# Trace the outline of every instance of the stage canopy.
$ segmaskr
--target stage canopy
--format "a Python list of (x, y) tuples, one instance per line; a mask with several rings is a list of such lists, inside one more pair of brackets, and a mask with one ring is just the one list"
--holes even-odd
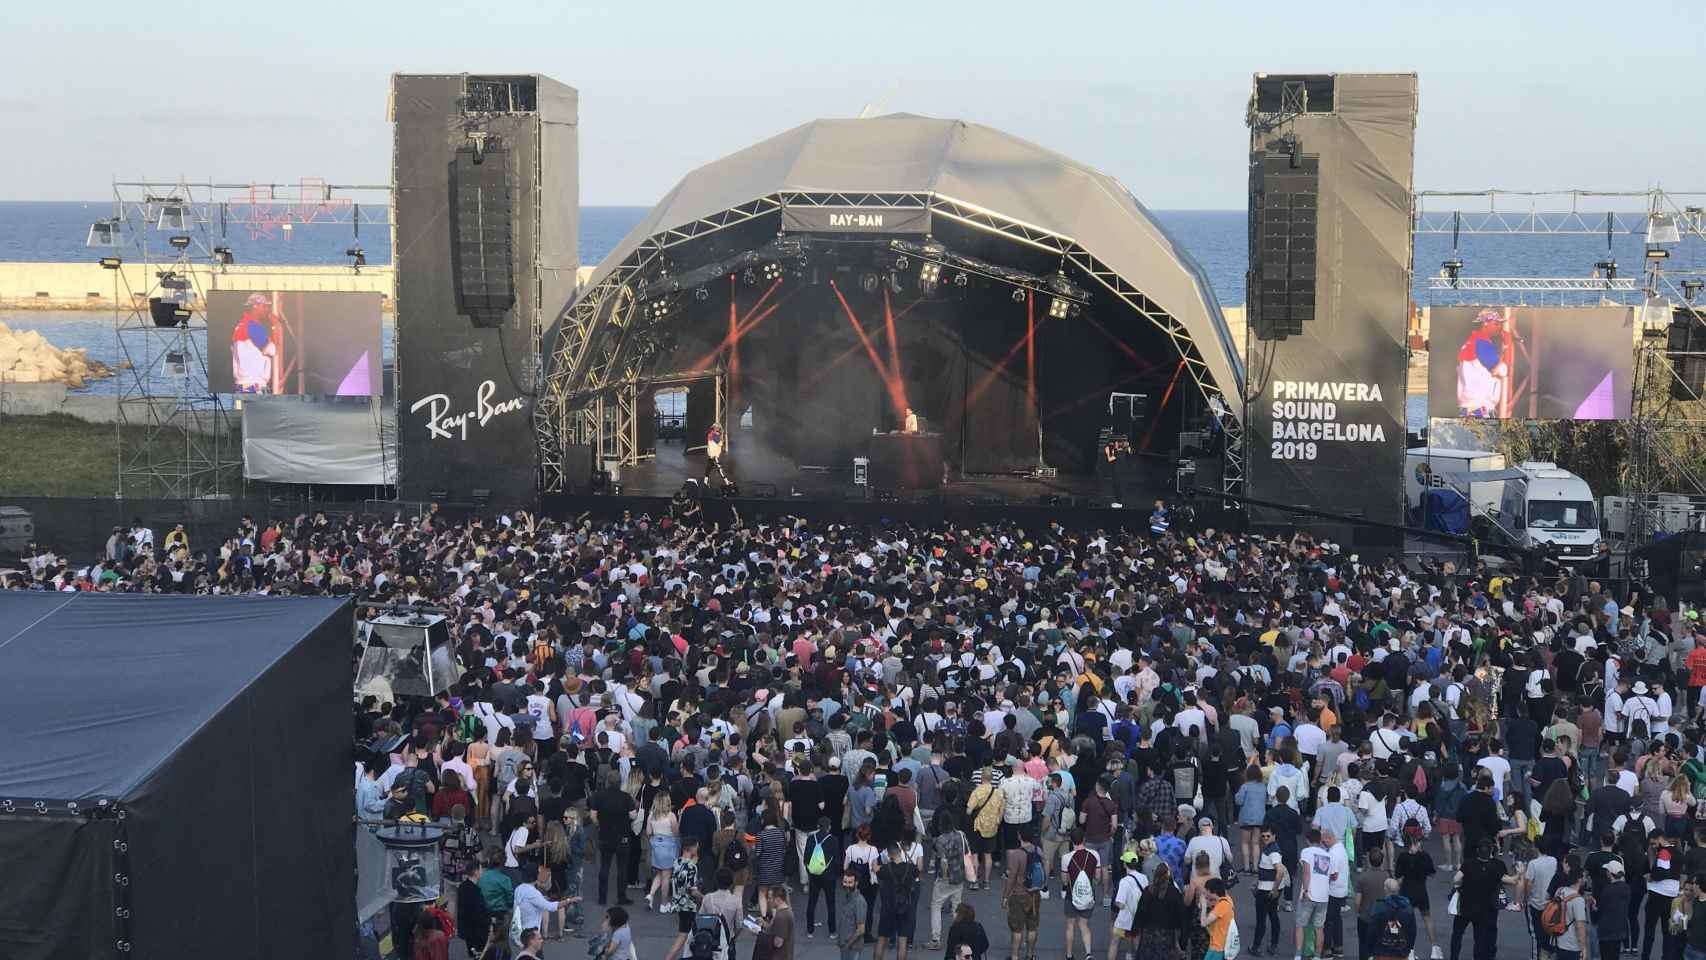
[(0, 756), (0, 861), (31, 865), (32, 883), (8, 884), (0, 895), (0, 957), (197, 955), (216, 942), (224, 952), (257, 957), (348, 956), (355, 942), (349, 710), (353, 613), (348, 601), (315, 598), (213, 597), (0, 591), (0, 674), (8, 678), (0, 716), (16, 747)]
[(1203, 270), (1117, 180), (1068, 157), (980, 124), (899, 114), (875, 118), (813, 121), (699, 168), (676, 185), (603, 261), (545, 338), (546, 366), (537, 419), (547, 488), (560, 488), (563, 444), (592, 441), (602, 456), (622, 456), (629, 436), (610, 437), (597, 401), (622, 383), (654, 373), (659, 350), (645, 323), (669, 308), (654, 305), (669, 291), (671, 270), (679, 274), (709, 258), (696, 250), (718, 247), (725, 258), (744, 245), (727, 236), (758, 220), (747, 251), (780, 233), (907, 236), (924, 243), (955, 228), (987, 238), (975, 254), (986, 262), (1004, 263), (996, 237), (1027, 258), (1047, 257), (1048, 268), (1090, 293), (1103, 320), (1143, 325), (1162, 335), (1155, 352), (1169, 351), (1208, 404), (1241, 419), (1242, 363)]

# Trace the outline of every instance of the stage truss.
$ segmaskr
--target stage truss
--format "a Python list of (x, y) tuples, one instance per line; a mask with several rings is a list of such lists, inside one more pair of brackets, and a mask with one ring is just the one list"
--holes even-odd
[[(390, 229), (389, 188), (335, 185), (311, 178), (293, 186), (199, 182), (180, 180), (113, 181), (113, 215), (90, 226), (89, 241), (114, 273), (114, 335), (119, 377), (115, 422), (116, 450), (115, 495), (175, 499), (221, 498), (236, 494), (241, 484), (241, 438), (235, 406), (209, 388), (206, 292), (243, 274), (229, 245), (232, 235), (245, 232), (251, 240), (288, 237), (298, 226), (343, 226), (352, 230), (353, 250), (358, 250), (361, 225)], [(171, 325), (162, 326), (154, 320), (155, 299), (169, 305)], [(124, 266), (139, 267), (142, 284), (133, 284)]]
[[(642, 278), (653, 275), (667, 251), (683, 243), (775, 213), (788, 206), (925, 210), (934, 218), (943, 218), (1054, 254), (1073, 265), (1134, 311), (1138, 318), (1167, 335), (1210, 410), (1231, 409), (1185, 326), (1078, 244), (1075, 240), (941, 194), (914, 192), (783, 192), (765, 196), (650, 236), (593, 288), (583, 292), (562, 316), (546, 367), (551, 370), (535, 408), (535, 431), (539, 448), (542, 491), (565, 489), (565, 444), (591, 443), (600, 460), (613, 459), (624, 464), (624, 437), (634, 437), (633, 404), (615, 403), (614, 418), (605, 397), (625, 384), (646, 383), (637, 351), (627, 349), (638, 305), (634, 293)], [(1219, 417), (1227, 436), (1223, 492), (1241, 494), (1244, 488), (1243, 427), (1233, 416)]]
[[(1459, 236), (1604, 236), (1609, 254), (1615, 237), (1641, 237), (1643, 257), (1638, 277), (1608, 275), (1602, 263), (1584, 264), (1587, 276), (1506, 278), (1450, 276), (1449, 262), (1427, 284), (1430, 302), (1500, 305), (1585, 305), (1611, 303), (1635, 306), (1641, 335), (1634, 347), (1633, 409), (1624, 429), (1629, 449), (1624, 493), (1627, 500), (1627, 546), (1633, 550), (1650, 542), (1654, 533), (1677, 528), (1677, 503), (1693, 503), (1695, 515), (1706, 511), (1706, 477), (1672, 456), (1667, 437), (1706, 431), (1706, 410), (1700, 402), (1675, 400), (1670, 386), (1681, 379), (1671, 359), (1706, 354), (1668, 351), (1666, 335), (1675, 307), (1696, 309), (1706, 314), (1706, 192), (1677, 193), (1657, 188), (1645, 191), (1518, 191), (1498, 190), (1421, 192), (1416, 195), (1414, 233), (1451, 235), (1457, 271), (1465, 266), (1456, 253)], [(1658, 490), (1666, 476), (1677, 478), (1683, 490)]]

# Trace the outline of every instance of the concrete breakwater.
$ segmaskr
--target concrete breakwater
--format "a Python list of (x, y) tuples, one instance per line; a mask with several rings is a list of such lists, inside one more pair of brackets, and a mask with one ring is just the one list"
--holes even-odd
[[(158, 278), (153, 275), (166, 267), (162, 264), (123, 263), (117, 270), (108, 270), (93, 259), (87, 262), (0, 262), (0, 309), (111, 310), (139, 305), (145, 307), (149, 291), (157, 291)], [(295, 265), (289, 266), (235, 265), (223, 268), (208, 264), (193, 264), (189, 270), (192, 291), (198, 294), (211, 290), (345, 291), (378, 292), (385, 298), (385, 310), (391, 310), (394, 276), (390, 265), (363, 267), (359, 273), (348, 267)]]

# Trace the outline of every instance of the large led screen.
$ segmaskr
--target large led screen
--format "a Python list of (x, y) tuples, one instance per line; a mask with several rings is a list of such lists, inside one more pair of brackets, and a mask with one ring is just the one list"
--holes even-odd
[(1620, 420), (1630, 417), (1634, 337), (1634, 310), (1621, 306), (1565, 307), (1435, 307), (1431, 309), (1429, 336), (1429, 415), (1440, 418)]
[(209, 386), (213, 392), (227, 394), (373, 396), (381, 392), (381, 298), (378, 293), (325, 291), (305, 292), (214, 290), (206, 297), (209, 346)]

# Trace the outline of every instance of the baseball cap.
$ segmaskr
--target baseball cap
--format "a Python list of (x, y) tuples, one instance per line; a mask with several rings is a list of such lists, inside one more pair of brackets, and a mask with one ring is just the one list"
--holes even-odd
[(1213, 822), (1212, 818), (1204, 816), (1198, 819), (1197, 824), (1199, 827), (1212, 826)]

